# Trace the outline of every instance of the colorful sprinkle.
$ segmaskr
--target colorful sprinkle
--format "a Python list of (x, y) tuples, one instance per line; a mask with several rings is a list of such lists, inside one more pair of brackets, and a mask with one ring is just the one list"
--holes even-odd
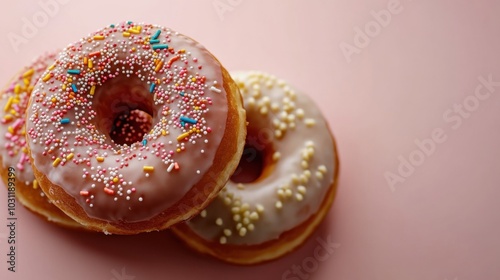
[(161, 33), (161, 30), (157, 30), (151, 38), (154, 40), (158, 39)]
[(42, 81), (46, 82), (52, 78), (52, 75), (49, 73), (43, 77), (42, 80)]
[(167, 49), (168, 47), (168, 45), (166, 44), (156, 44), (158, 45), (153, 45), (153, 50)]
[(64, 118), (60, 120), (60, 124), (69, 124), (70, 123), (70, 119), (68, 118)]
[(78, 90), (75, 84), (72, 84), (71, 87), (72, 87), (72, 91), (75, 93), (79, 92), (78, 91)]
[(147, 172), (151, 172), (154, 171), (154, 166), (143, 166), (143, 171)]
[(53, 161), (52, 165), (53, 167), (57, 167), (60, 163), (62, 161), (61, 158), (57, 158)]
[(24, 73), (23, 73), (22, 77), (24, 78), (31, 77), (34, 73), (35, 72), (33, 68), (31, 68), (28, 70)]
[(73, 75), (77, 75), (81, 73), (82, 72), (78, 69), (70, 69), (66, 72), (69, 74)]
[(197, 122), (197, 120), (193, 119), (183, 116), (181, 116), (180, 119), (183, 123), (184, 122), (192, 124), (196, 124)]
[(220, 93), (223, 91), (213, 86), (210, 88), (210, 90), (215, 92)]

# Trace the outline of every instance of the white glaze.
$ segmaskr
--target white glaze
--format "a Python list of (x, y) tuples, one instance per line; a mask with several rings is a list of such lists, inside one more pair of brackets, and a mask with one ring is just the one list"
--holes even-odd
[[(267, 177), (258, 179), (254, 182), (245, 184), (228, 183), (216, 199), (199, 215), (186, 223), (196, 234), (206, 240), (215, 241), (224, 244), (250, 245), (259, 244), (279, 238), (282, 233), (292, 229), (306, 220), (318, 210), (334, 180), (335, 164), (334, 144), (329, 128), (320, 111), (308, 97), (298, 92), (285, 82), (273, 76), (258, 72), (231, 73), (243, 96), (249, 124), (249, 131), (254, 130), (253, 135), (248, 135), (247, 143), (258, 145), (262, 140), (275, 148), (272, 157), (276, 162), (275, 168)], [(251, 139), (256, 137), (261, 139)]]

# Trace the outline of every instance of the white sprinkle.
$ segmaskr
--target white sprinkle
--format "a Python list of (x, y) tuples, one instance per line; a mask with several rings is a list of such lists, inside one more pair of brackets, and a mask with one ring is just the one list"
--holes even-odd
[(277, 209), (281, 209), (283, 206), (282, 202), (281, 201), (277, 201), (275, 205), (275, 206)]
[(265, 209), (263, 205), (259, 204), (258, 205), (257, 203), (256, 208), (259, 213), (263, 213)]
[(210, 88), (210, 90), (215, 92), (220, 93), (223, 91), (213, 86)]
[(222, 226), (223, 224), (223, 220), (221, 218), (217, 218), (215, 222), (217, 224), (215, 225)]
[(220, 244), (226, 244), (227, 242), (227, 238), (224, 236), (220, 237), (220, 241), (219, 239)]
[(304, 121), (306, 125), (306, 126), (311, 127), (315, 125), (316, 123), (317, 122), (313, 119), (309, 118), (310, 119), (305, 119), (305, 121)]
[(302, 194), (305, 194), (307, 191), (305, 187), (303, 186), (298, 186), (297, 189), (298, 192)]
[(174, 163), (171, 163), (167, 169), (167, 172), (171, 172), (173, 169), (175, 165)]
[(253, 231), (255, 228), (254, 224), (250, 224), (247, 226), (248, 230)]
[(276, 152), (274, 153), (272, 159), (273, 157), (273, 161), (277, 161), (279, 160), (281, 156), (280, 152)]
[(302, 201), (303, 199), (303, 195), (298, 193), (295, 195), (295, 196), (297, 200), (298, 201)]
[(239, 234), (242, 238), (243, 237), (246, 235), (247, 231), (248, 230), (244, 227), (243, 227), (239, 230)]
[(203, 210), (200, 214), (201, 217), (205, 218), (207, 215), (207, 211), (205, 210)]
[(232, 235), (232, 231), (229, 229), (224, 229), (224, 235), (228, 236), (228, 237)]
[(327, 171), (327, 169), (325, 165), (320, 165), (318, 168), (319, 171), (323, 173), (326, 173)]

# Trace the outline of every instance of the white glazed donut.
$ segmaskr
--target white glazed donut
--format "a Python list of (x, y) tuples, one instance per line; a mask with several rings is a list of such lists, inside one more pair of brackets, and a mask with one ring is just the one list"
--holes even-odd
[[(295, 90), (284, 81), (260, 72), (232, 73), (243, 95), (248, 124), (247, 146), (254, 149), (245, 149), (239, 166), (249, 166), (245, 161), (251, 161), (259, 157), (256, 152), (261, 153), (263, 170), (249, 183), (228, 182), (217, 198), (198, 216), (174, 228), (174, 232), (192, 248), (228, 262), (240, 264), (252, 264), (274, 259), (296, 248), (313, 232), (329, 210), (335, 195), (338, 167), (338, 163), (335, 145), (329, 126), (319, 110), (309, 98)], [(253, 172), (237, 169), (247, 174)], [(231, 178), (241, 177), (239, 173)]]

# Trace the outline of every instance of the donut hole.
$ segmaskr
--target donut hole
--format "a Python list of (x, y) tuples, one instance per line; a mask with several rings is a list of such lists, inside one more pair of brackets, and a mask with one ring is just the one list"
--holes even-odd
[(264, 160), (263, 151), (254, 146), (250, 145), (247, 143), (244, 148), (243, 153), (236, 170), (231, 177), (230, 180), (236, 183), (250, 183), (256, 181), (261, 175), (263, 171), (264, 165)]
[(156, 115), (154, 104), (154, 96), (149, 92), (148, 85), (137, 77), (133, 76), (129, 77), (123, 75), (107, 80), (103, 85), (96, 88), (92, 104), (92, 108), (96, 112), (96, 116), (93, 122), (99, 132), (105, 135), (115, 145), (130, 145), (142, 141), (143, 137), (153, 126), (153, 121)]
[(247, 135), (245, 147), (237, 168), (230, 179), (233, 183), (251, 183), (256, 182), (266, 177), (273, 167), (272, 160), (272, 156), (274, 152), (274, 147), (272, 144), (274, 139), (273, 132), (269, 129), (263, 128), (263, 126), (250, 122), (250, 123), (247, 129)]
[(110, 132), (110, 136), (114, 143), (121, 145), (131, 145), (134, 143), (139, 142), (143, 140), (143, 136), (151, 130), (152, 126), (152, 116), (147, 112), (140, 110), (136, 109), (122, 114), (116, 117), (114, 121)]

